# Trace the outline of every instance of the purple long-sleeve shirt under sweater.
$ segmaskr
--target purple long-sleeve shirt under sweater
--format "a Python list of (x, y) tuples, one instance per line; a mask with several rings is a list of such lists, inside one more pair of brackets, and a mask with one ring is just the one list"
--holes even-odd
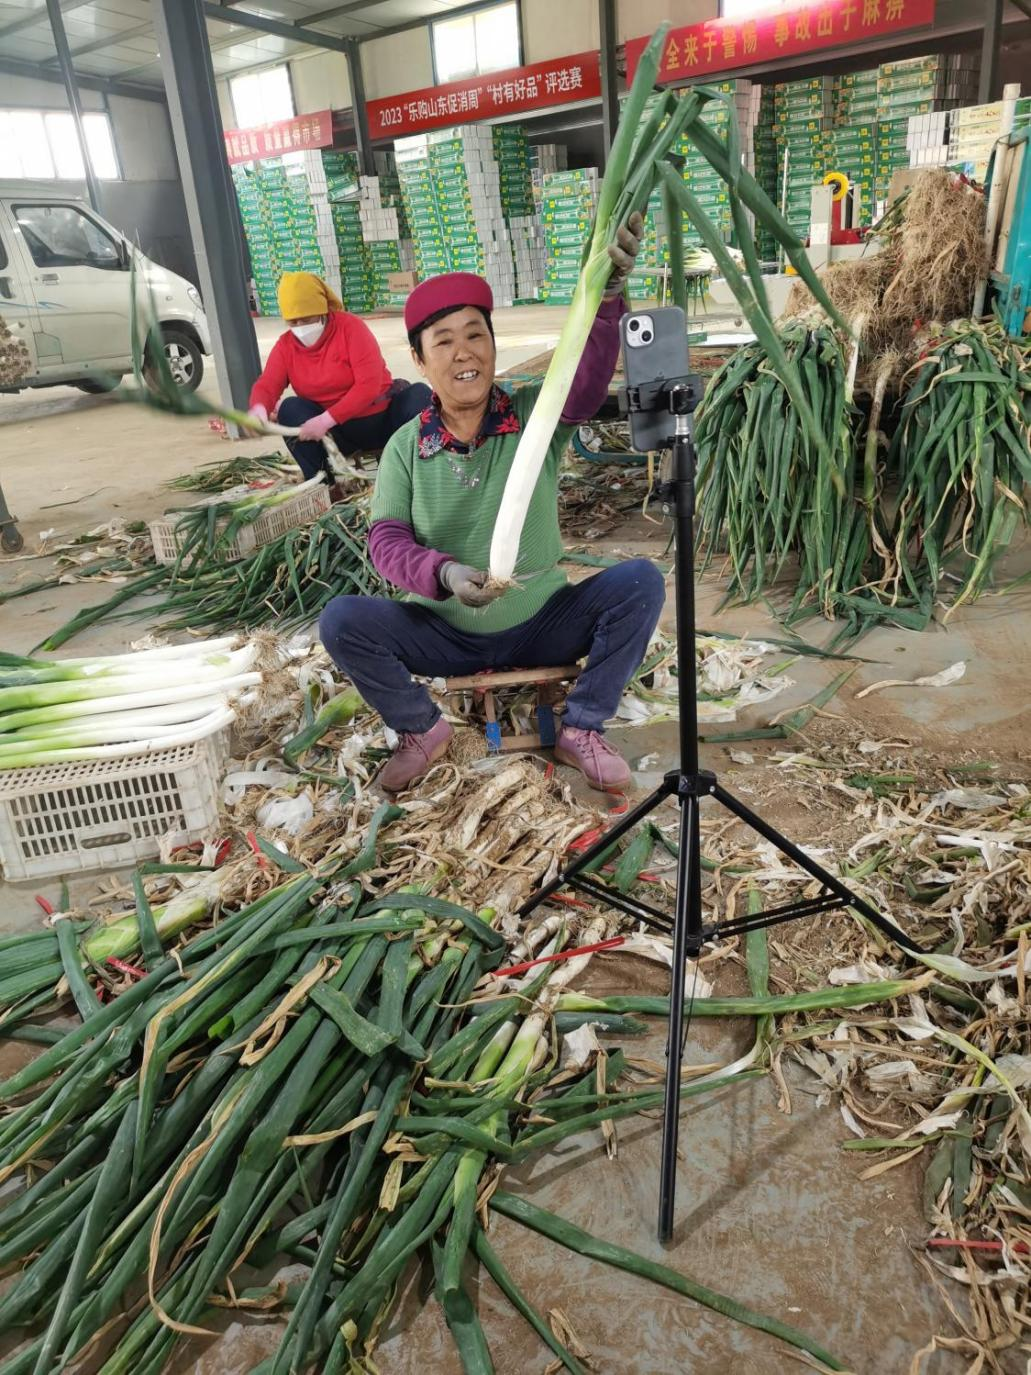
[[(622, 295), (602, 302), (588, 338), (561, 416), (562, 424), (579, 425), (593, 418), (607, 398), (609, 385), (615, 370), (620, 345), (619, 322), (627, 307)], [(390, 583), (426, 598), (443, 601), (448, 594), (441, 590), (437, 575), (441, 566), (452, 559), (448, 553), (427, 548), (417, 543), (410, 524), (397, 520), (381, 520), (372, 525), (369, 535), (370, 556), (378, 572)]]

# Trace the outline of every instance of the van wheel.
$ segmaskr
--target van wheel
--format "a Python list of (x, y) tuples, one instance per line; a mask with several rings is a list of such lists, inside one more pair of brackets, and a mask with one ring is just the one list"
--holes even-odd
[(122, 376), (109, 376), (111, 377), (83, 379), (71, 384), (88, 394), (107, 394), (116, 388), (122, 380)]
[(20, 552), (24, 545), (24, 537), (12, 522), (9, 524), (5, 524), (0, 535), (0, 546), (4, 552), (12, 554)]
[[(203, 375), (203, 360), (199, 348), (193, 339), (187, 334), (178, 330), (166, 328), (162, 330), (165, 357), (173, 379), (180, 388), (189, 392), (195, 391), (199, 385)], [(148, 366), (146, 376), (150, 381), (152, 369)]]

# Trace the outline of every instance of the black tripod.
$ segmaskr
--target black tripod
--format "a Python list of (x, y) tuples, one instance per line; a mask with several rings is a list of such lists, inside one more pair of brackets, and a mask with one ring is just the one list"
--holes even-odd
[[(520, 907), (519, 916), (526, 916), (565, 884), (673, 936), (673, 956), (662, 1138), (658, 1234), (662, 1241), (669, 1241), (673, 1233), (682, 1056), (684, 1041), (685, 965), (688, 956), (697, 958), (704, 942), (720, 936), (730, 936), (837, 909), (853, 908), (899, 945), (919, 954), (921, 948), (890, 921), (719, 784), (715, 774), (699, 769), (695, 637), (694, 554), (695, 455), (691, 416), (696, 404), (697, 387), (688, 379), (679, 379), (664, 386), (673, 423), (672, 481), (659, 487), (660, 496), (674, 511), (680, 767), (667, 773), (659, 787)], [(702, 925), (699, 804), (705, 796), (713, 798), (824, 886), (819, 896), (732, 920)], [(604, 853), (670, 796), (679, 799), (680, 817), (675, 909), (672, 917), (646, 902), (614, 890), (583, 873)]]

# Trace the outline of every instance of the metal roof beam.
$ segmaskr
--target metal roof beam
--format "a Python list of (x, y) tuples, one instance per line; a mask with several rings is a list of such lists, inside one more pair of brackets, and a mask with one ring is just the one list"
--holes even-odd
[(83, 122), (83, 114), (77, 78), (71, 58), (59, 0), (47, 0), (47, 9), (67, 100), (73, 120), (82, 163), (89, 201), (93, 209), (99, 212), (102, 207), (98, 180), (93, 168)]
[(347, 54), (347, 40), (320, 33), (301, 25), (290, 24), (256, 15), (248, 11), (228, 8), (211, 0), (205, 0), (203, 11), (207, 19), (240, 26), (312, 46)]
[[(76, 83), (83, 89), (95, 90), (105, 94), (152, 101), (165, 104), (164, 91), (159, 87), (130, 84), (120, 80), (97, 77), (76, 72)], [(43, 68), (39, 63), (17, 59), (1, 58), (0, 63), (0, 73), (13, 76), (19, 76), (63, 85), (63, 79), (59, 72)]]

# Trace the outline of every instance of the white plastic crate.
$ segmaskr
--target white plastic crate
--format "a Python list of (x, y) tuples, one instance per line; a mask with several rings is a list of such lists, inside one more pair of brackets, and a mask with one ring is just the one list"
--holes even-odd
[[(323, 484), (311, 487), (274, 507), (240, 530), (234, 539), (219, 556), (227, 563), (244, 557), (256, 549), (280, 537), (290, 529), (312, 523), (328, 510), (331, 503), (328, 485)], [(163, 565), (174, 563), (179, 555), (180, 543), (175, 516), (150, 521), (149, 527), (157, 563)], [(198, 504), (209, 505), (252, 494), (252, 490), (244, 486), (220, 493)], [(225, 520), (219, 523), (219, 529), (225, 529)]]
[(0, 772), (0, 869), (8, 881), (32, 880), (99, 869), (132, 866), (157, 854), (161, 838), (170, 832), (182, 838), (182, 843), (201, 838), (217, 821), (222, 770), (230, 748), (227, 731), (197, 741), (117, 759), (50, 764)]

